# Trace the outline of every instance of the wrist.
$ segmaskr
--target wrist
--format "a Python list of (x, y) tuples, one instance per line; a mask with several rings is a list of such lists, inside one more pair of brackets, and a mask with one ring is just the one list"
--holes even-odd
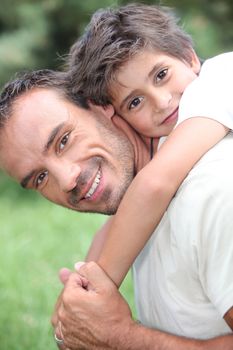
[[(111, 332), (109, 332), (108, 341), (107, 341), (109, 348), (109, 349), (120, 350), (135, 350), (140, 349), (135, 346), (134, 338), (137, 332), (137, 322), (130, 318), (129, 319), (121, 321), (114, 327), (111, 325)], [(141, 347), (140, 350), (142, 349)]]
[(152, 350), (151, 343), (148, 332), (150, 333), (150, 329), (143, 326), (134, 320), (131, 319), (126, 322), (122, 322), (121, 325), (116, 328), (114, 332), (111, 333), (109, 340), (110, 349), (119, 350)]
[[(125, 326), (124, 326), (115, 333), (116, 336), (114, 340), (111, 337), (109, 344), (111, 345), (109, 349), (120, 350), (169, 350), (173, 350), (177, 349), (184, 350), (190, 349), (191, 350), (196, 350), (213, 349), (207, 341), (205, 340), (190, 339), (188, 338), (176, 336), (171, 334), (154, 329), (146, 327), (132, 320)], [(216, 349), (221, 349), (217, 347)]]

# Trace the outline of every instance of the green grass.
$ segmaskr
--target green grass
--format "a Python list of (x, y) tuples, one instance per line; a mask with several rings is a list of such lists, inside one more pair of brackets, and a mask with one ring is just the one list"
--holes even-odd
[[(57, 276), (59, 269), (64, 266), (72, 268), (75, 261), (83, 260), (94, 233), (107, 218), (100, 215), (81, 214), (59, 207), (41, 198), (36, 194), (21, 190), (19, 186), (13, 183), (0, 174), (0, 191), (1, 195), (0, 208), (0, 239), (1, 243), (0, 268), (0, 350), (48, 350), (57, 349), (53, 339), (53, 333), (50, 324), (50, 318), (57, 296), (62, 288)], [(121, 289), (134, 311), (132, 283), (131, 278), (129, 274)]]

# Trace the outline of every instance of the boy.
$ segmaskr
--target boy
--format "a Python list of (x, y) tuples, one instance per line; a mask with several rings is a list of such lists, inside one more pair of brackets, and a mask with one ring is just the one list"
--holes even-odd
[[(104, 230), (98, 235), (105, 235), (103, 247), (94, 245), (87, 259), (97, 260), (118, 286), (136, 257), (161, 219), (169, 203), (183, 180), (196, 162), (213, 146), (226, 135), (233, 126), (230, 107), (230, 79), (222, 75), (222, 67), (231, 69), (232, 54), (213, 59), (197, 80), (197, 84), (190, 88), (181, 100), (184, 91), (189, 84), (196, 79), (200, 71), (200, 63), (193, 49), (191, 40), (176, 23), (169, 11), (155, 6), (137, 5), (129, 5), (116, 10), (99, 11), (93, 17), (82, 39), (75, 44), (71, 51), (69, 72), (73, 93), (82, 92), (86, 97), (90, 97), (94, 102), (104, 104), (112, 103), (118, 113), (141, 134), (146, 138), (151, 137), (157, 138), (171, 134), (151, 161), (136, 177), (127, 191), (114, 218), (110, 219)], [(186, 119), (193, 116), (206, 118), (191, 118), (185, 121), (172, 132), (177, 122), (179, 105), (181, 110), (179, 119)], [(224, 85), (224, 92), (219, 103), (218, 95)], [(225, 88), (225, 80), (229, 81), (229, 86)], [(199, 101), (202, 96), (205, 106)], [(213, 76), (204, 77), (209, 72)], [(202, 95), (198, 95), (202, 87)], [(149, 141), (152, 149), (152, 140)], [(218, 111), (214, 106), (220, 107)]]

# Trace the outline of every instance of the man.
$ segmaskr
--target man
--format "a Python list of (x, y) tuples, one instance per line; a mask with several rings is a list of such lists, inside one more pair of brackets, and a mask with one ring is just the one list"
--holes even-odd
[[(232, 183), (233, 167), (231, 163), (233, 140), (231, 134), (200, 161), (184, 182), (171, 204), (158, 229), (160, 233), (154, 236), (138, 258), (135, 267), (136, 289), (139, 311), (146, 314), (146, 326), (139, 325), (131, 319), (130, 312), (114, 286), (94, 263), (81, 268), (81, 275), (61, 276), (66, 283), (64, 291), (59, 300), (53, 320), (55, 329), (56, 339), (61, 349), (232, 349), (233, 339), (231, 332), (233, 328), (233, 318), (232, 247), (231, 243), (232, 232), (231, 207), (233, 190)], [(88, 108), (83, 100), (73, 97), (65, 88), (62, 74), (49, 71), (40, 71), (27, 74), (7, 86), (1, 97), (0, 162), (2, 167), (24, 187), (35, 189), (49, 200), (75, 210), (113, 214), (116, 210), (125, 191), (135, 175), (149, 160), (149, 151), (138, 135), (122, 120), (115, 115), (112, 123), (113, 111), (110, 105), (106, 108), (92, 105)], [(158, 279), (155, 285), (160, 289), (161, 305), (164, 315), (161, 328), (167, 332), (151, 329), (157, 325), (150, 322), (153, 318), (153, 292), (150, 288), (149, 279)], [(164, 242), (168, 239), (173, 239), (174, 250), (168, 251), (163, 249)], [(225, 286), (226, 297), (221, 295), (220, 300), (216, 300), (216, 288)], [(211, 286), (205, 278), (207, 269), (212, 278), (214, 271), (219, 279), (216, 284), (211, 277)], [(151, 300), (151, 308), (143, 309), (143, 298)], [(160, 276), (152, 274), (156, 262), (161, 270)], [(174, 329), (166, 330), (166, 318), (170, 326), (174, 318)], [(187, 232), (185, 241), (178, 236), (180, 230)], [(178, 259), (182, 267), (178, 271), (173, 263)], [(177, 281), (177, 289), (170, 290), (172, 280)], [(218, 210), (218, 220), (212, 215), (208, 215), (209, 210), (214, 213)], [(194, 325), (192, 318), (204, 321)], [(185, 295), (181, 303), (179, 297), (181, 291)], [(192, 283), (196, 284), (195, 295), (192, 289)], [(199, 201), (197, 190), (202, 194)], [(195, 215), (190, 221), (190, 212)], [(156, 260), (148, 259), (152, 254)], [(162, 294), (170, 292), (163, 299)], [(196, 318), (196, 312), (202, 315)], [(183, 338), (183, 336), (200, 339)], [(166, 332), (179, 334), (171, 335)]]

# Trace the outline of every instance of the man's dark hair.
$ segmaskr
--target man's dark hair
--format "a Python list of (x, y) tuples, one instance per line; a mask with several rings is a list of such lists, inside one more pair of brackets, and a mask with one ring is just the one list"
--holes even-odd
[(0, 98), (0, 126), (2, 128), (11, 115), (13, 110), (14, 104), (21, 95), (33, 89), (38, 88), (50, 88), (56, 90), (62, 97), (67, 99), (79, 106), (87, 109), (88, 107), (86, 100), (81, 96), (77, 95), (79, 94), (74, 95), (68, 90), (67, 85), (66, 73), (62, 72), (45, 69), (42, 70), (30, 71), (18, 73), (15, 79), (7, 83), (4, 87), (1, 93)]
[(98, 104), (104, 104), (111, 103), (112, 98), (109, 91), (111, 87), (111, 83), (115, 81), (115, 74), (122, 65), (127, 62), (133, 57), (145, 49), (160, 53), (162, 52), (187, 62), (191, 62), (192, 42), (190, 37), (177, 23), (178, 21), (170, 9), (158, 6), (138, 4), (130, 4), (122, 7), (116, 8), (99, 9), (93, 16), (83, 36), (75, 43), (71, 49), (67, 64), (71, 91), (75, 94), (80, 93), (89, 98)]

